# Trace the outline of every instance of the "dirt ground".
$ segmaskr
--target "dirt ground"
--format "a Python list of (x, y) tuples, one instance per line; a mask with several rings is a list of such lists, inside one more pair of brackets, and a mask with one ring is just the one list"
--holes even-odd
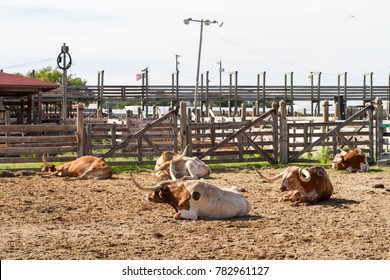
[[(293, 259), (307, 260), (344, 259), (390, 259), (390, 172), (374, 171), (367, 173), (351, 174), (343, 172), (327, 171), (336, 190), (330, 200), (316, 205), (295, 207), (286, 202), (279, 202), (279, 182), (263, 183), (254, 170), (216, 171), (208, 181), (217, 186), (235, 185), (244, 190), (244, 194), (253, 204), (253, 209), (248, 217), (225, 220), (178, 221), (173, 219), (174, 209), (166, 205), (149, 203), (145, 199), (146, 193), (135, 188), (129, 180), (129, 174), (114, 175), (114, 180), (67, 180), (63, 178), (42, 178), (30, 172), (17, 172), (15, 177), (0, 177), (0, 259), (129, 259), (189, 259), (193, 260), (228, 259), (270, 259), (274, 260)], [(144, 184), (152, 185), (155, 181), (145, 172), (135, 175)], [(278, 169), (265, 169), (264, 174), (271, 176), (282, 170)]]

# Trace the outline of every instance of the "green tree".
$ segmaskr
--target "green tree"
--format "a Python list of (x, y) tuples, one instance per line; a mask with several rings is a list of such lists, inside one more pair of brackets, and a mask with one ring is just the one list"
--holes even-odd
[[(50, 65), (46, 67), (35, 71), (35, 78), (41, 80), (55, 83), (62, 84), (62, 72), (63, 71), (58, 68), (53, 69)], [(87, 84), (87, 81), (79, 77), (77, 77), (72, 74), (68, 74), (67, 77), (67, 81), (68, 85), (76, 85), (83, 86)], [(25, 76), (27, 77), (31, 77), (33, 71), (29, 71)]]

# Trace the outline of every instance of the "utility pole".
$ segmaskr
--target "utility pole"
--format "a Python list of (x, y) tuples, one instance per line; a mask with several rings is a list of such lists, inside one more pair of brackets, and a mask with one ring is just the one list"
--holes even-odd
[[(68, 115), (67, 100), (67, 69), (71, 68), (72, 63), (72, 59), (69, 53), (69, 47), (64, 43), (62, 47), (61, 48), (61, 53), (58, 55), (57, 60), (57, 66), (61, 69), (63, 70), (62, 81), (63, 90), (62, 101), (62, 114), (61, 120), (65, 121)], [(69, 58), (69, 62), (67, 62), (67, 57)]]
[(180, 62), (178, 60), (179, 56), (180, 58), (181, 56), (176, 54), (175, 56), (176, 62), (176, 72), (179, 72), (179, 66)]
[(216, 64), (219, 64), (219, 87), (220, 91), (219, 106), (220, 112), (221, 114), (222, 100), (222, 72), (224, 72), (224, 69), (222, 67), (222, 61), (220, 61)]
[(211, 23), (216, 24), (218, 24), (221, 28), (223, 24), (223, 22), (219, 24), (216, 20), (212, 21), (208, 20), (209, 19), (204, 20), (204, 19), (199, 20), (195, 20), (191, 18), (187, 18), (189, 19), (184, 19), (184, 24), (188, 25), (191, 21), (200, 23), (200, 36), (198, 54), (198, 60), (197, 67), (196, 80), (194, 98), (194, 113), (197, 114), (197, 101), (198, 93), (199, 81), (200, 71), (201, 51), (202, 46), (203, 30), (203, 26), (205, 25), (207, 26), (211, 24)]

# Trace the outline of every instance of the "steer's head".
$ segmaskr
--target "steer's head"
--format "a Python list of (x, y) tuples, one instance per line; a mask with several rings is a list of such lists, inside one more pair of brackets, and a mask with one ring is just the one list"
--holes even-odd
[(44, 163), (44, 167), (41, 170), (42, 174), (44, 172), (52, 172), (56, 171), (56, 169), (55, 165), (48, 163), (46, 159), (46, 155), (44, 153), (42, 157), (42, 162)]
[(358, 148), (353, 148), (347, 152), (343, 151), (340, 153), (336, 154), (333, 160), (332, 165), (332, 169), (341, 170), (348, 169), (346, 170), (351, 169), (351, 171), (356, 170), (363, 170), (361, 171), (368, 169), (367, 166), (368, 166), (367, 159), (362, 151)]
[(282, 183), (279, 189), (279, 190), (283, 192), (284, 191), (295, 190), (298, 182), (301, 185), (307, 183), (311, 180), (311, 175), (309, 171), (305, 168), (299, 168), (295, 166), (291, 166), (286, 169), (284, 174)]
[(152, 187), (147, 187), (143, 186), (136, 180), (132, 174), (129, 175), (131, 179), (137, 188), (145, 191), (149, 191), (149, 194), (147, 196), (147, 200), (156, 203), (166, 203), (172, 206), (177, 212), (182, 209), (189, 210), (190, 206), (189, 200), (191, 196), (186, 187), (186, 183), (184, 182), (180, 183), (167, 181), (161, 182), (157, 185)]
[(344, 151), (340, 151), (342, 152), (336, 154), (332, 162), (332, 169), (340, 170), (345, 169), (345, 157), (347, 154), (348, 153)]

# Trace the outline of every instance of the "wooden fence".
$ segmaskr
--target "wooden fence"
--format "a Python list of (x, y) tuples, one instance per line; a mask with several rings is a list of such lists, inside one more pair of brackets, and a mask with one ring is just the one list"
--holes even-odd
[[(227, 103), (227, 114), (232, 117), (237, 115), (240, 104), (249, 102), (253, 103), (256, 114), (265, 113), (266, 109), (266, 102), (271, 102), (285, 100), (288, 106), (288, 112), (294, 113), (294, 103), (298, 101), (311, 102), (311, 115), (319, 115), (322, 113), (320, 103), (326, 100), (331, 101), (338, 97), (342, 97), (346, 104), (350, 101), (358, 102), (363, 106), (368, 102), (373, 102), (375, 98), (380, 98), (383, 100), (390, 101), (390, 86), (377, 86), (364, 84), (360, 86), (339, 85), (335, 86), (315, 85), (303, 85), (287, 84), (278, 86), (257, 84), (258, 85), (233, 85), (213, 86), (202, 83), (199, 87), (198, 98), (202, 112), (207, 112), (210, 103), (220, 107), (222, 103)], [(124, 85), (120, 86), (116, 85), (107, 85), (95, 86), (92, 85), (88, 86), (68, 86), (68, 91), (67, 95), (70, 102), (77, 102), (88, 99), (100, 103), (105, 100), (136, 101), (140, 103), (143, 111), (149, 116), (151, 107), (154, 102), (169, 102), (173, 106), (178, 106), (181, 101), (191, 102), (194, 98), (195, 91), (194, 86), (178, 85)], [(61, 94), (48, 92), (43, 94), (43, 102), (48, 103), (61, 102)], [(389, 114), (390, 108), (390, 102), (387, 102), (387, 114)]]
[(65, 161), (89, 154), (109, 158), (111, 165), (132, 164), (154, 164), (155, 160), (164, 150), (181, 151), (186, 145), (190, 145), (189, 155), (196, 156), (209, 163), (236, 162), (250, 162), (267, 161), (272, 164), (280, 162), (285, 163), (311, 159), (303, 156), (317, 151), (322, 147), (330, 147), (330, 158), (336, 153), (338, 148), (345, 146), (358, 146), (367, 151), (371, 162), (377, 161), (383, 149), (383, 117), (381, 100), (377, 99), (375, 104), (370, 104), (346, 120), (329, 121), (324, 113), (324, 120), (303, 119), (288, 117), (286, 113), (286, 102), (282, 101), (270, 110), (258, 116), (246, 116), (229, 118), (215, 117), (211, 111), (209, 117), (200, 117), (192, 113), (182, 101), (180, 107), (157, 119), (143, 118), (142, 114), (134, 117), (129, 113), (125, 122), (113, 123), (84, 119), (83, 106), (78, 106), (77, 118), (75, 124), (29, 125), (0, 125), (0, 163), (16, 163), (41, 162), (41, 154), (49, 154), (49, 161)]

